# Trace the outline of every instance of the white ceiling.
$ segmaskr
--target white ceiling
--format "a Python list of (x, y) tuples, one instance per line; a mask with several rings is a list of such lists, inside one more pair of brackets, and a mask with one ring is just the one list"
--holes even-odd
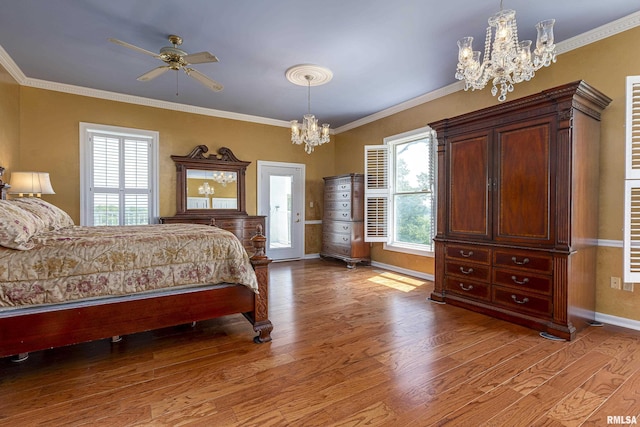
[[(0, 63), (23, 83), (41, 87), (53, 83), (78, 88), (86, 88), (206, 109), (216, 115), (272, 120), (277, 124), (302, 117), (307, 109), (307, 89), (288, 82), (284, 72), (295, 64), (315, 64), (329, 68), (335, 76), (328, 84), (311, 88), (311, 109), (321, 122), (344, 128), (374, 114), (453, 85), (457, 56), (457, 39), (470, 35), (475, 37), (475, 49), (483, 50), (487, 19), (501, 8), (498, 0), (327, 0), (317, 1), (295, 0), (0, 0)], [(556, 18), (555, 42), (571, 48), (569, 41), (590, 31), (622, 18), (621, 30), (640, 24), (640, 2), (636, 0), (504, 0), (504, 7), (516, 10), (520, 39), (536, 39), (535, 24), (542, 19)], [(194, 65), (196, 69), (224, 85), (224, 91), (212, 92), (184, 74), (171, 71), (149, 82), (138, 82), (136, 77), (163, 63), (153, 57), (107, 42), (113, 37), (154, 52), (168, 45), (168, 34), (178, 34), (185, 40), (181, 48), (190, 53), (210, 51), (221, 60), (217, 63)], [(552, 72), (553, 66), (538, 72)]]

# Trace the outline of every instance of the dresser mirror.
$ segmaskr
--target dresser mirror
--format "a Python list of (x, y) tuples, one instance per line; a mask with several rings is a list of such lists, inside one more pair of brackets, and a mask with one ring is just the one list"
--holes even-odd
[(177, 204), (176, 216), (190, 217), (188, 216), (206, 215), (217, 216), (246, 215), (245, 204), (245, 175), (246, 169), (250, 162), (241, 161), (226, 147), (220, 148), (217, 154), (206, 155), (208, 147), (204, 145), (199, 145), (186, 156), (171, 155), (176, 166), (177, 178), (176, 200)]

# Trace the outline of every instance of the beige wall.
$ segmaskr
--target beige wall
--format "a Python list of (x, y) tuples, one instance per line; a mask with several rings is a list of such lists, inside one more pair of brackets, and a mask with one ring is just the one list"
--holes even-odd
[(7, 168), (2, 180), (8, 182), (10, 177), (10, 173), (18, 167), (19, 160), (20, 128), (20, 88), (18, 84), (4, 68), (0, 65), (0, 166)]
[[(22, 87), (20, 91), (21, 114), (20, 139), (20, 168), (49, 171), (56, 195), (44, 197), (69, 212), (77, 223), (80, 215), (79, 182), (79, 122), (86, 122), (158, 131), (160, 142), (159, 150), (160, 164), (160, 216), (171, 216), (175, 214), (175, 167), (169, 155), (186, 155), (198, 144), (208, 145), (210, 153), (223, 146), (229, 147), (239, 159), (252, 162), (247, 169), (247, 213), (256, 214), (256, 182), (257, 160), (263, 160), (306, 164), (306, 199), (308, 207), (310, 201), (314, 201), (314, 208), (307, 208), (306, 220), (321, 219), (322, 205), (322, 176), (333, 175), (334, 144), (330, 143), (316, 149), (312, 155), (306, 154), (301, 146), (291, 146), (289, 128), (258, 124), (111, 101), (33, 88)], [(306, 245), (308, 253), (318, 253), (320, 239), (318, 226), (306, 226)]]
[[(548, 68), (540, 70), (532, 81), (518, 84), (507, 99), (512, 100), (572, 81), (583, 80), (612, 98), (612, 102), (602, 116), (602, 131), (600, 161), (600, 182), (599, 239), (620, 241), (622, 237), (624, 196), (625, 90), (625, 76), (640, 74), (640, 55), (631, 54), (637, 51), (637, 42), (640, 38), (640, 26), (622, 33), (559, 56), (557, 63)], [(497, 104), (486, 87), (484, 91), (468, 92), (458, 92), (337, 135), (336, 140), (336, 173), (363, 172), (363, 146), (367, 144), (382, 144), (384, 137), (419, 128), (437, 120), (458, 115)], [(609, 276), (622, 277), (622, 249), (617, 247), (599, 247), (598, 266), (597, 311), (640, 321), (640, 288), (633, 293), (610, 289)], [(433, 274), (434, 270), (433, 259), (399, 254), (383, 250), (381, 244), (375, 244), (371, 256), (376, 261)]]

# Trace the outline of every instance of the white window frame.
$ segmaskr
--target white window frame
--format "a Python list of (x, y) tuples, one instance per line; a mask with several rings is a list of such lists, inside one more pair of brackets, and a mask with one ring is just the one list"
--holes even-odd
[[(435, 238), (437, 213), (435, 204), (437, 200), (436, 193), (437, 184), (436, 161), (436, 148), (437, 142), (434, 131), (428, 126), (426, 127), (421, 128), (384, 138), (384, 145), (373, 145), (365, 146), (365, 207), (369, 206), (368, 202), (374, 198), (386, 200), (385, 212), (387, 224), (387, 236), (374, 238), (365, 234), (365, 241), (383, 241), (383, 249), (398, 252), (431, 257), (435, 256), (433, 250), (426, 250), (423, 245), (415, 245), (392, 241), (395, 234), (394, 225), (394, 192), (395, 160), (393, 146), (419, 139), (427, 138), (431, 140), (432, 157), (434, 173), (432, 190), (434, 201), (434, 207), (432, 211), (434, 227), (432, 233)], [(378, 150), (382, 153), (387, 152), (386, 167), (386, 174), (385, 178), (376, 177), (376, 180), (387, 183), (386, 188), (373, 190), (368, 188), (369, 174), (377, 172), (367, 171), (367, 156), (369, 152)], [(369, 215), (365, 214), (365, 224)], [(366, 223), (364, 229), (368, 229)]]
[(91, 173), (92, 155), (90, 139), (93, 134), (103, 134), (128, 137), (149, 139), (150, 143), (149, 158), (150, 190), (149, 188), (150, 206), (150, 223), (157, 223), (159, 219), (159, 172), (158, 161), (159, 157), (158, 153), (159, 149), (159, 132), (155, 131), (98, 124), (90, 123), (80, 122), (79, 131), (80, 159), (80, 225), (93, 225), (93, 216), (91, 199)]
[(623, 255), (623, 275), (625, 283), (640, 283), (640, 76), (628, 76), (626, 82), (626, 121), (625, 144), (625, 179)]

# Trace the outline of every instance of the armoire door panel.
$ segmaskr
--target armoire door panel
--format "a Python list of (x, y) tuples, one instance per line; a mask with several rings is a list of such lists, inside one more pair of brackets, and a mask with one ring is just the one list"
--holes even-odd
[(449, 192), (450, 207), (448, 211), (449, 234), (486, 239), (490, 238), (491, 232), (489, 225), (489, 156), (488, 158), (490, 138), (486, 134), (466, 139), (451, 141), (449, 150), (450, 170), (455, 172), (450, 174), (450, 185)]
[(552, 212), (552, 191), (553, 173), (551, 165), (551, 126), (547, 121), (513, 129), (500, 129), (496, 130), (497, 180), (495, 195), (496, 199), (494, 239), (510, 241), (534, 241), (539, 244), (552, 244), (551, 228)]

